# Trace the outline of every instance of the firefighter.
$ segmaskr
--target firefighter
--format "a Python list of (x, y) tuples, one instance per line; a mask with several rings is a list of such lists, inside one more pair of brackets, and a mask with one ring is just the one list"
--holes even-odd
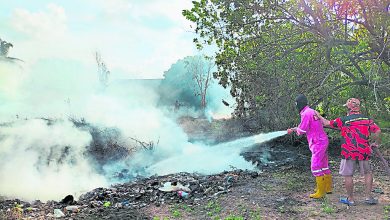
[(311, 162), (311, 171), (316, 180), (316, 186), (317, 184), (316, 193), (310, 194), (310, 198), (322, 198), (327, 193), (332, 193), (332, 179), (331, 172), (328, 165), (328, 157), (327, 153), (328, 143), (328, 137), (326, 133), (320, 120), (317, 115), (318, 113), (314, 110), (308, 106), (308, 101), (305, 95), (299, 94), (296, 99), (296, 106), (299, 112), (301, 117), (301, 121), (298, 127), (286, 129), (289, 134), (295, 132), (299, 135), (306, 135), (311, 153), (312, 153)]

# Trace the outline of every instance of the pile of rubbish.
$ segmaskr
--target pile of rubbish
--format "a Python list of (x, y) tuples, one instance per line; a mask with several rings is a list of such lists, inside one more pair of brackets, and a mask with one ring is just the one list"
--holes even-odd
[(214, 175), (202, 175), (194, 173), (180, 173), (163, 176), (154, 176), (146, 178), (138, 179), (132, 182), (115, 185), (109, 188), (98, 188), (84, 194), (76, 201), (72, 195), (68, 195), (60, 201), (49, 201), (45, 203), (38, 201), (31, 202), (31, 203), (18, 200), (19, 199), (9, 200), (0, 197), (0, 219), (21, 219), (25, 218), (42, 219), (64, 218), (81, 219), (110, 219), (114, 218), (133, 219), (148, 219), (148, 217), (138, 212), (139, 208), (145, 207), (151, 205), (159, 206), (163, 204), (172, 204), (183, 203), (196, 205), (205, 200), (230, 192), (230, 188), (247, 180), (258, 177), (260, 173), (253, 171), (233, 170)]

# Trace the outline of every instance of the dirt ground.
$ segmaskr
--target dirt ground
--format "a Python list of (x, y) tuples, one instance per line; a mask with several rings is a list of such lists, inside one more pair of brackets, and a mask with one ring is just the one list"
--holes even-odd
[[(226, 219), (230, 220), (249, 219), (390, 219), (390, 190), (389, 177), (385, 175), (380, 166), (376, 167), (376, 171), (374, 178), (373, 195), (379, 200), (379, 204), (375, 205), (367, 205), (363, 203), (364, 198), (364, 179), (357, 174), (355, 178), (355, 194), (356, 206), (349, 206), (339, 203), (340, 196), (344, 196), (345, 192), (343, 184), (343, 178), (336, 173), (339, 165), (337, 156), (330, 161), (332, 169), (334, 173), (334, 190), (332, 194), (327, 194), (324, 199), (311, 199), (308, 197), (314, 188), (314, 178), (310, 175), (309, 167), (305, 168), (300, 168), (292, 166), (287, 166), (281, 167), (277, 170), (264, 172), (257, 177), (245, 182), (240, 182), (235, 185), (228, 194), (220, 194), (218, 197), (200, 201), (198, 204), (187, 204), (184, 202), (173, 205), (162, 205), (158, 207), (152, 205), (139, 210), (152, 219), (192, 219), (196, 220), (201, 219)], [(374, 160), (375, 166), (379, 165), (379, 161)]]
[[(329, 149), (330, 165), (333, 175), (333, 192), (322, 199), (310, 199), (309, 194), (314, 192), (315, 180), (310, 171), (310, 151), (304, 146), (308, 146), (303, 139), (292, 139), (286, 136), (280, 140), (273, 141), (269, 144), (260, 145), (242, 155), (248, 160), (257, 161), (265, 148), (271, 149), (270, 153), (276, 152), (271, 156), (279, 162), (270, 167), (263, 167), (259, 164), (260, 175), (254, 178), (236, 183), (227, 194), (221, 194), (217, 197), (200, 200), (195, 204), (189, 204), (185, 200), (174, 205), (162, 205), (158, 206), (152, 205), (142, 208), (140, 211), (154, 220), (181, 219), (197, 220), (202, 219), (223, 219), (227, 220), (256, 219), (390, 219), (390, 177), (386, 175), (380, 162), (377, 158), (373, 159), (374, 174), (373, 197), (378, 198), (379, 204), (375, 205), (367, 205), (363, 202), (365, 198), (364, 191), (364, 178), (356, 174), (354, 180), (355, 206), (348, 206), (339, 202), (340, 197), (345, 197), (344, 180), (338, 173), (340, 160), (339, 156), (340, 150), (339, 143), (332, 142)], [(198, 127), (205, 124), (194, 121), (185, 120), (180, 123), (190, 138), (201, 139), (205, 136), (215, 136), (217, 141), (226, 140), (225, 136), (218, 134), (216, 135), (207, 130), (207, 125), (203, 130)], [(246, 129), (231, 122), (221, 125), (227, 129), (221, 134), (232, 134), (243, 133)], [(388, 161), (390, 154), (390, 149), (382, 149), (382, 153)], [(287, 162), (283, 163), (283, 158), (274, 158), (284, 156)], [(194, 128), (199, 133), (193, 132)]]
[[(173, 175), (146, 178), (134, 183), (130, 183), (118, 186), (114, 189), (96, 189), (88, 193), (89, 198), (78, 202), (79, 212), (69, 213), (60, 219), (142, 219), (165, 220), (178, 219), (199, 220), (208, 219), (212, 220), (277, 219), (390, 219), (390, 177), (386, 175), (380, 162), (377, 158), (373, 158), (374, 176), (373, 196), (379, 199), (379, 205), (364, 205), (364, 179), (358, 175), (355, 176), (355, 206), (349, 206), (339, 203), (339, 198), (345, 195), (343, 179), (338, 173), (340, 148), (338, 143), (331, 142), (329, 150), (330, 160), (330, 166), (334, 176), (333, 180), (334, 192), (321, 199), (310, 199), (308, 195), (314, 191), (315, 181), (310, 172), (310, 153), (303, 139), (295, 139), (290, 136), (285, 136), (266, 143), (254, 146), (241, 153), (243, 157), (257, 165), (258, 171), (252, 172), (234, 173), (234, 168), (229, 172), (207, 176), (194, 174), (186, 175), (180, 173)], [(248, 134), (246, 128), (233, 121), (226, 121), (210, 124), (206, 121), (191, 120), (182, 120), (181, 124), (191, 140), (197, 141), (208, 140), (211, 144), (231, 140)], [(0, 198), (0, 219), (54, 219), (53, 212), (55, 208), (63, 210), (64, 205), (55, 203), (51, 204), (31, 205), (32, 212), (26, 207), (14, 218), (7, 218), (13, 213), (15, 200), (8, 201)], [(193, 178), (197, 177), (191, 186), (200, 185), (198, 192), (194, 191), (189, 193), (190, 199), (180, 198), (176, 192), (158, 192), (158, 184), (173, 179), (184, 180)], [(386, 159), (390, 159), (390, 147), (381, 150)], [(109, 201), (113, 204), (108, 207), (101, 206), (103, 201)], [(222, 187), (222, 184), (227, 182), (231, 176), (233, 181), (229, 182), (229, 187)], [(133, 205), (125, 206), (123, 201), (132, 202)], [(217, 191), (208, 191), (209, 184)]]

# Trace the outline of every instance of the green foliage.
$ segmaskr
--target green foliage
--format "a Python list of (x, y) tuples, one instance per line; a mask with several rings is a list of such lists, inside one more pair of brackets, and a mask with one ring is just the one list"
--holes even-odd
[[(193, 2), (193, 7), (189, 10), (184, 10), (182, 15), (195, 24), (195, 31), (199, 35), (194, 41), (198, 48), (211, 43), (217, 45), (216, 60), (218, 70), (214, 75), (223, 86), (231, 86), (231, 94), (236, 98), (237, 106), (235, 113), (237, 117), (256, 119), (266, 128), (273, 129), (284, 128), (299, 122), (298, 115), (294, 107), (294, 99), (299, 92), (307, 95), (313, 106), (321, 105), (321, 111), (329, 117), (338, 117), (346, 114), (342, 105), (349, 97), (357, 97), (365, 101), (365, 113), (376, 118), (384, 118), (389, 120), (389, 102), (390, 92), (388, 84), (390, 77), (390, 44), (387, 44), (390, 25), (390, 17), (386, 11), (387, 5), (380, 1), (370, 1), (362, 5), (356, 1), (357, 6), (353, 11), (353, 15), (348, 15), (347, 22), (335, 5), (328, 5), (327, 1), (269, 0), (260, 1), (240, 0), (202, 0)], [(344, 0), (335, 0), (337, 4)], [(364, 19), (365, 15), (371, 19)]]
[(244, 220), (244, 217), (240, 216), (230, 215), (223, 220)]
[(390, 218), (390, 205), (386, 205), (385, 207), (384, 205), (384, 219), (389, 220)]
[(170, 207), (170, 212), (172, 216), (172, 217), (177, 218), (182, 218), (184, 214), (185, 213), (189, 213), (193, 211), (194, 210), (187, 205), (185, 204), (178, 204)]
[(169, 220), (169, 218), (167, 217), (162, 218), (155, 216), (154, 215), (153, 220)]
[(206, 206), (207, 214), (207, 215), (211, 217), (220, 214), (220, 213), (222, 209), (219, 203), (217, 202), (219, 201), (212, 201), (212, 200), (208, 202)]
[(172, 213), (172, 215), (174, 218), (178, 218), (182, 216), (182, 213), (178, 210), (173, 210)]
[(331, 214), (335, 212), (335, 208), (329, 203), (329, 199), (325, 196), (322, 200), (322, 204), (321, 207), (323, 212), (327, 214)]
[(159, 86), (160, 98), (158, 104), (164, 106), (173, 106), (177, 101), (180, 106), (183, 106), (197, 110), (200, 109), (205, 109), (209, 90), (213, 82), (213, 76), (212, 72), (215, 66), (214, 61), (210, 58), (202, 56), (189, 56), (179, 60), (174, 64), (173, 64), (169, 70), (164, 73), (164, 78)]
[(383, 130), (380, 137), (382, 142), (382, 143), (380, 148), (383, 149), (381, 148), (387, 149), (385, 148), (389, 149), (390, 147), (390, 133), (388, 132), (384, 132)]
[(177, 99), (180, 104), (188, 107), (199, 108), (200, 97), (194, 95), (194, 91), (195, 83), (192, 77), (188, 72), (186, 67), (186, 63), (190, 61), (191, 57), (186, 57), (172, 65), (170, 69), (164, 73), (164, 78), (161, 83), (159, 88), (160, 96), (159, 105), (164, 105), (173, 106)]
[(250, 213), (250, 219), (255, 220), (261, 220), (261, 214), (260, 209), (256, 210), (252, 210)]

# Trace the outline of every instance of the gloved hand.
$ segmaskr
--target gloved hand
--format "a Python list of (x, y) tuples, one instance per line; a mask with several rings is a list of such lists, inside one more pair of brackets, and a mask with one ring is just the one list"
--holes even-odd
[(296, 131), (296, 127), (292, 128), (287, 129), (287, 133), (290, 134)]

